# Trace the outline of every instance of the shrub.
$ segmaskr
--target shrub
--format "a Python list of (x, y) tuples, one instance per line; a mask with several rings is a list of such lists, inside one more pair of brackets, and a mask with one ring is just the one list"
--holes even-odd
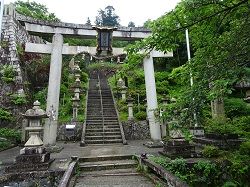
[(224, 99), (225, 105), (225, 110), (226, 114), (229, 118), (238, 117), (236, 116), (250, 115), (250, 108), (247, 104), (247, 103), (242, 100), (244, 99), (234, 98), (226, 98), (228, 99)]
[(0, 128), (0, 137), (5, 138), (11, 141), (12, 142), (17, 143), (15, 142), (20, 142), (21, 140), (21, 133), (13, 129), (5, 128)]
[(240, 149), (239, 150), (241, 154), (246, 155), (250, 155), (250, 141), (246, 141), (248, 142), (244, 142), (240, 145)]
[(205, 128), (206, 132), (220, 134), (222, 135), (227, 134), (237, 134), (239, 133), (239, 129), (235, 126), (233, 125), (231, 120), (229, 119), (225, 120), (227, 119), (220, 118), (217, 118), (213, 119), (209, 119), (206, 121)]
[(145, 111), (141, 111), (135, 114), (135, 118), (139, 120), (146, 120), (147, 115)]
[(7, 148), (11, 146), (11, 143), (8, 141), (4, 141), (0, 140), (0, 150), (6, 149)]
[(218, 157), (220, 155), (220, 151), (219, 148), (211, 145), (212, 146), (205, 146), (202, 151), (203, 156), (209, 158)]
[(10, 121), (9, 122), (13, 120), (12, 114), (6, 110), (2, 108), (0, 108), (0, 120), (6, 121)]
[(26, 97), (17, 95), (18, 94), (14, 94), (12, 95), (11, 96), (11, 101), (16, 105), (22, 105), (27, 103)]
[(8, 65), (4, 65), (2, 68), (1, 75), (2, 73), (2, 75), (1, 79), (6, 83), (10, 83), (14, 81), (15, 73), (15, 72), (12, 66)]

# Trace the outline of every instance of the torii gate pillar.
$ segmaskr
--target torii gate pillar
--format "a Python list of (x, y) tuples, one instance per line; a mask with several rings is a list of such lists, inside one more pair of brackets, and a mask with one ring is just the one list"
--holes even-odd
[(143, 62), (145, 78), (146, 91), (147, 103), (147, 116), (149, 121), (149, 125), (151, 138), (153, 141), (157, 141), (161, 140), (161, 136), (160, 123), (156, 120), (154, 112), (158, 107), (157, 100), (156, 88), (154, 70), (153, 57), (172, 57), (173, 55), (173, 53), (171, 52), (164, 54), (160, 52), (156, 51), (151, 51), (149, 56), (145, 57)]
[(62, 61), (63, 37), (61, 34), (60, 34), (55, 33), (53, 37), (52, 44), (51, 61), (50, 66), (49, 81), (47, 98), (47, 102), (46, 111), (51, 117), (45, 121), (44, 132), (44, 136), (43, 141), (45, 146), (51, 145), (55, 145), (56, 143), (57, 132), (58, 120), (59, 102), (60, 90), (61, 79)]

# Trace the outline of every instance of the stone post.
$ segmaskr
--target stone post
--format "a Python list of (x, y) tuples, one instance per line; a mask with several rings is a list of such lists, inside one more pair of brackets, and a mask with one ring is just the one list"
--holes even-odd
[(52, 45), (53, 45), (52, 49), (51, 58), (50, 68), (49, 79), (48, 91), (47, 100), (46, 112), (48, 113), (51, 112), (51, 108), (55, 109), (54, 110), (54, 120), (46, 120), (45, 124), (44, 135), (44, 143), (46, 146), (49, 145), (55, 145), (56, 143), (58, 119), (59, 104), (60, 88), (61, 80), (62, 60), (63, 37), (61, 34), (55, 34), (53, 37)]
[(150, 55), (149, 57), (145, 57), (143, 62), (145, 78), (146, 91), (147, 103), (147, 114), (149, 122), (150, 131), (151, 137), (152, 140), (156, 141), (161, 140), (161, 132), (159, 122), (156, 121), (154, 113), (155, 109), (159, 108), (158, 107), (157, 101), (156, 88), (154, 72), (153, 57)]
[(129, 97), (128, 97), (127, 101), (128, 105), (128, 120), (133, 120), (134, 119), (133, 112), (133, 98)]
[(212, 117), (213, 118), (226, 118), (225, 115), (224, 102), (222, 98), (218, 98), (218, 99), (213, 100), (215, 101), (211, 101)]

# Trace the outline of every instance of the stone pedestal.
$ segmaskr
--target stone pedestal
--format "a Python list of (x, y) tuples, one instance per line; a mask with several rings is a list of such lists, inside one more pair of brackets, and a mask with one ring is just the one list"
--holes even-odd
[(195, 155), (195, 147), (189, 143), (189, 142), (183, 139), (172, 139), (164, 143), (163, 148), (163, 152), (161, 153), (171, 158), (182, 157), (187, 158), (196, 156)]
[(53, 160), (50, 159), (50, 153), (49, 153), (42, 147), (26, 147), (20, 150), (20, 156), (19, 154), (16, 158), (15, 164), (14, 164), (10, 166), (6, 167), (5, 172), (9, 173), (12, 172), (18, 172), (37, 171), (48, 170), (48, 169), (50, 165)]

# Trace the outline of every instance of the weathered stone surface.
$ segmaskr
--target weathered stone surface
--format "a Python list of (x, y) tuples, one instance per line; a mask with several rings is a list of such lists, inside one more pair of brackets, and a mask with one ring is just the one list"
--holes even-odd
[(74, 131), (75, 135), (76, 136), (68, 136), (67, 132), (66, 131), (66, 125), (70, 124), (72, 123), (66, 123), (58, 126), (57, 135), (57, 140), (66, 141), (77, 141), (81, 140), (82, 130), (82, 123), (80, 122), (72, 122), (76, 125), (75, 132)]
[(126, 122), (122, 122), (123, 127), (126, 139), (129, 140), (141, 140), (148, 139), (150, 138), (150, 134), (148, 122), (146, 121), (141, 121), (137, 122), (133, 120), (130, 120)]

